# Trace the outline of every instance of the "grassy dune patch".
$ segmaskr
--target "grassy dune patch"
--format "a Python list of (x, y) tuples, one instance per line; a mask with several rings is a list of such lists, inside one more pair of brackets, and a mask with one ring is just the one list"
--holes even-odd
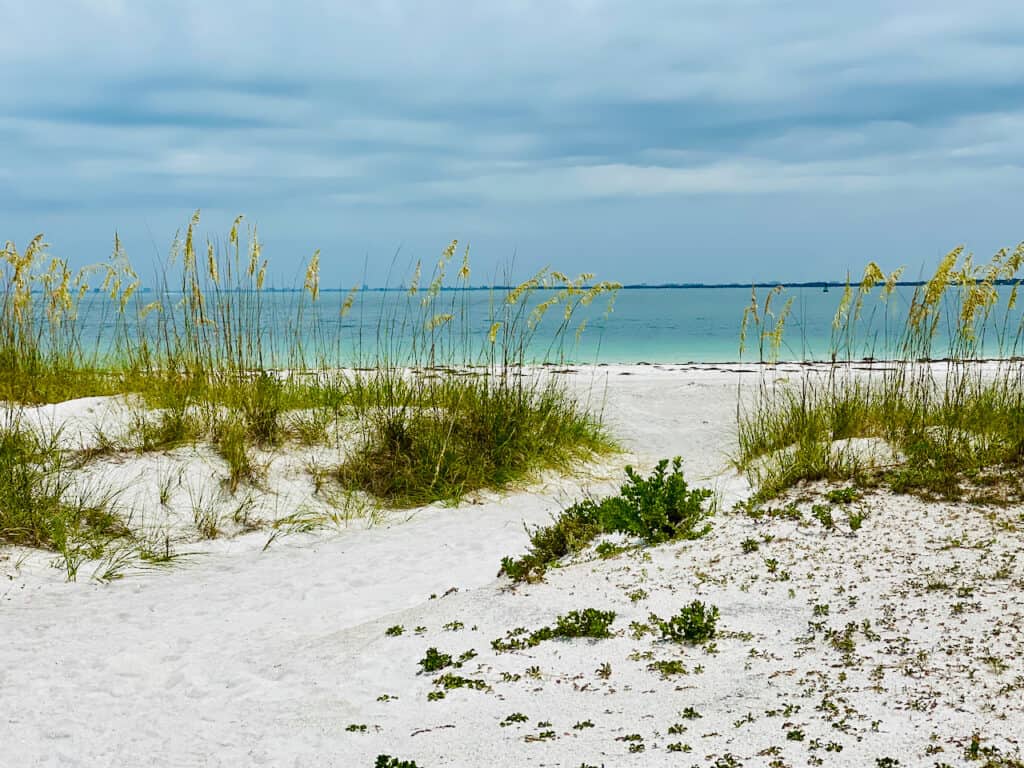
[[(21, 250), (9, 241), (0, 252), (0, 399), (13, 420), (27, 407), (95, 395), (132, 394), (138, 406), (129, 426), (117, 434), (100, 434), (86, 450), (73, 454), (17, 428), (6, 429), (0, 459), (4, 504), (0, 541), (68, 552), (71, 538), (101, 555), (105, 543), (128, 535), (106, 504), (69, 501), (74, 471), (90, 461), (209, 444), (224, 463), (223, 488), (242, 499), (265, 478), (268, 456), (299, 447), (339, 447), (345, 434), (344, 459), (310, 473), (318, 494), (331, 477), (343, 493), (364, 492), (386, 505), (407, 507), (439, 500), (456, 501), (470, 491), (508, 486), (544, 469), (566, 470), (574, 462), (615, 447), (599, 422), (556, 377), (531, 374), (528, 364), (561, 361), (585, 327), (579, 310), (600, 299), (612, 300), (618, 285), (546, 269), (511, 288), (491, 291), (486, 308), (471, 304), (469, 249), (457, 260), (457, 241), (445, 248), (432, 270), (417, 262), (405, 290), (368, 327), (345, 319), (361, 305), (357, 289), (341, 295), (328, 310), (320, 288), (320, 253), (315, 251), (306, 263), (300, 289), (268, 299), (268, 260), (255, 230), (236, 218), (226, 238), (201, 240), (198, 211), (174, 242), (162, 273), (146, 288), (117, 238), (108, 261), (76, 270), (65, 259), (51, 254), (40, 234)], [(221, 529), (197, 501), (196, 526), (204, 537), (220, 535)]]
[[(987, 264), (976, 264), (958, 248), (948, 254), (930, 279), (916, 289), (904, 309), (890, 305), (901, 269), (887, 276), (874, 264), (869, 264), (859, 284), (847, 286), (834, 316), (831, 364), (823, 371), (804, 373), (796, 384), (763, 377), (753, 403), (739, 410), (739, 466), (747, 471), (762, 498), (769, 498), (802, 481), (829, 480), (878, 485), (928, 498), (962, 498), (1010, 502), (1024, 497), (1024, 361), (1020, 356), (1024, 325), (1016, 305), (1024, 243), (1013, 251), (1001, 251)], [(743, 326), (756, 332), (763, 362), (777, 355), (789, 309), (772, 312), (770, 295), (761, 306), (754, 297)], [(886, 317), (897, 316), (895, 323), (886, 322), (884, 346), (896, 352), (894, 358), (867, 365), (855, 364), (854, 351), (877, 342), (879, 330), (859, 323), (862, 311), (876, 289)], [(867, 440), (888, 447), (869, 456), (862, 450)]]

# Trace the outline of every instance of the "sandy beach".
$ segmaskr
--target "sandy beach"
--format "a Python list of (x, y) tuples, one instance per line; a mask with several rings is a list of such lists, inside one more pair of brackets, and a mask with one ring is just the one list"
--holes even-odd
[[(733, 509), (752, 489), (734, 467), (738, 385), (755, 386), (759, 374), (738, 366), (586, 366), (564, 375), (603, 417), (624, 451), (565, 478), (549, 473), (527, 487), (409, 511), (379, 511), (354, 503), (328, 525), (271, 536), (269, 522), (317, 507), (302, 451), (268, 453), (265, 487), (250, 493), (246, 514), (230, 516), (243, 494), (224, 498), (222, 460), (203, 447), (99, 458), (81, 470), (82, 482), (110, 488), (134, 524), (163, 534), (185, 555), (164, 568), (126, 568), (122, 577), (105, 584), (91, 578), (102, 564), (84, 563), (74, 583), (42, 552), (5, 546), (0, 555), (0, 766), (372, 766), (379, 754), (433, 766), (896, 766), (973, 765), (972, 756), (1021, 760), (1024, 716), (1024, 509), (919, 500), (878, 491), (835, 509), (837, 524), (830, 530), (810, 516), (815, 488), (792, 495), (804, 515), (751, 517)], [(614, 493), (627, 463), (647, 471), (660, 459), (679, 455), (689, 482), (717, 492), (712, 531), (704, 538), (601, 557), (591, 549), (536, 584), (516, 585), (497, 575), (501, 558), (525, 551), (528, 532), (583, 496)], [(61, 440), (78, 450), (131, 417), (124, 398), (93, 398), (27, 410), (27, 423), (62, 428)], [(499, 653), (491, 644), (515, 629), (551, 625), (559, 615), (589, 607), (616, 612), (611, 639), (549, 640), (526, 650)], [(696, 599), (720, 610), (719, 635), (709, 646), (679, 646), (630, 629), (652, 615), (669, 616)], [(222, 508), (229, 534), (206, 542), (187, 537), (198, 502)], [(430, 647), (464, 661), (450, 672), (472, 683), (447, 689), (418, 664)], [(864, 519), (855, 532), (845, 521), (851, 510)], [(173, 489), (169, 505), (156, 501), (161, 486)]]

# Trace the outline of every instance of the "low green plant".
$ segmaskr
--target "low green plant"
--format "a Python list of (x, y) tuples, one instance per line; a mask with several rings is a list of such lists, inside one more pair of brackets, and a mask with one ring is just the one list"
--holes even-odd
[(812, 505), (811, 515), (827, 530), (834, 530), (835, 526), (834, 518), (831, 510), (827, 505)]
[(415, 761), (401, 760), (386, 754), (381, 754), (377, 756), (374, 764), (374, 768), (419, 768)]
[(688, 669), (682, 661), (676, 659), (672, 660), (658, 660), (648, 665), (649, 670), (658, 672), (663, 678), (667, 678), (678, 675), (684, 675), (688, 674)]
[(545, 626), (531, 632), (521, 627), (508, 631), (505, 638), (492, 641), (492, 649), (502, 652), (531, 648), (545, 641), (555, 639), (589, 638), (600, 639), (611, 637), (610, 627), (616, 616), (615, 612), (588, 608), (581, 610), (575, 610), (557, 618), (554, 626)]
[(536, 581), (543, 577), (545, 570), (560, 559), (585, 547), (599, 535), (616, 533), (639, 537), (645, 544), (657, 544), (671, 540), (700, 538), (710, 530), (706, 503), (713, 494), (709, 489), (690, 489), (681, 471), (682, 459), (678, 457), (672, 460), (670, 472), (668, 459), (660, 461), (648, 477), (643, 477), (631, 467), (626, 468), (627, 479), (617, 495), (600, 500), (586, 499), (569, 507), (549, 526), (539, 527), (530, 531), (530, 548), (526, 554), (516, 559), (509, 557), (503, 558), (500, 572), (517, 581)]
[(462, 688), (469, 688), (475, 690), (487, 690), (488, 686), (485, 681), (477, 679), (468, 678), (457, 675), (447, 673), (433, 680), (433, 684), (439, 686), (445, 691)]
[(422, 672), (427, 673), (441, 670), (454, 664), (452, 656), (449, 654), (439, 652), (437, 648), (431, 647), (427, 649), (424, 657), (419, 662)]
[(587, 608), (581, 611), (574, 610), (563, 616), (558, 617), (552, 633), (552, 637), (567, 638), (587, 637), (592, 638), (606, 638), (611, 636), (610, 627), (614, 620), (616, 615), (614, 611), (602, 611), (591, 608)]
[(830, 502), (834, 504), (848, 504), (860, 499), (863, 494), (853, 487), (845, 487), (847, 488), (831, 489), (825, 493), (825, 498)]
[(851, 532), (855, 532), (860, 529), (866, 516), (865, 512), (862, 510), (848, 510), (847, 515), (847, 521), (850, 528)]
[(661, 618), (654, 614), (650, 614), (649, 621), (660, 633), (663, 640), (678, 643), (688, 643), (697, 644), (706, 642), (715, 636), (719, 612), (718, 608), (696, 600), (684, 607), (675, 615), (667, 620)]

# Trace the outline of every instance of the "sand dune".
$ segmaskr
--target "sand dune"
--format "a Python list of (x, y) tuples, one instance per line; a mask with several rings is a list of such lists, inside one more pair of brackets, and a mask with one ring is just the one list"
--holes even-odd
[[(167, 569), (131, 570), (113, 583), (67, 582), (45, 553), (0, 549), (0, 764), (4, 766), (372, 766), (380, 753), (430, 766), (809, 765), (847, 766), (963, 764), (968, 750), (992, 748), (1019, 760), (1024, 723), (1024, 516), (1022, 510), (933, 503), (878, 493), (854, 504), (864, 523), (851, 532), (840, 506), (831, 532), (807, 514), (813, 498), (801, 503), (804, 523), (780, 516), (756, 520), (730, 509), (749, 494), (749, 485), (730, 467), (739, 373), (708, 368), (610, 366), (565, 374), (602, 412), (626, 452), (569, 477), (545, 476), (527, 489), (480, 495), (460, 505), (370, 515), (366, 508), (315, 532), (280, 536), (267, 548), (267, 522), (317, 503), (301, 474), (303, 456), (269, 456), (268, 488), (252, 505), (262, 528), (226, 537), (177, 545), (193, 554)], [(614, 492), (626, 462), (645, 469), (673, 455), (682, 455), (688, 480), (717, 490), (721, 509), (707, 538), (600, 558), (592, 553), (550, 572), (544, 583), (514, 587), (496, 574), (501, 557), (525, 550), (525, 524), (540, 524), (582, 495)], [(224, 505), (217, 458), (201, 448), (93, 463), (90, 481), (123, 487), (119, 501), (138, 516), (135, 522), (183, 539), (196, 493)], [(497, 653), (490, 642), (518, 627), (536, 628), (586, 606), (617, 612), (610, 640), (551, 640), (525, 651)], [(630, 631), (631, 623), (671, 615), (695, 599), (720, 608), (719, 635), (710, 647), (679, 646)], [(95, 399), (36, 409), (36, 423), (64, 425), (66, 439), (81, 447), (95, 431), (127, 418), (120, 399)], [(472, 682), (438, 697), (440, 672), (421, 675), (419, 661), (430, 647), (454, 656), (475, 652), (450, 673)], [(161, 512), (151, 500), (160, 476), (174, 476), (179, 500)], [(744, 552), (744, 540), (758, 541), (758, 551)]]

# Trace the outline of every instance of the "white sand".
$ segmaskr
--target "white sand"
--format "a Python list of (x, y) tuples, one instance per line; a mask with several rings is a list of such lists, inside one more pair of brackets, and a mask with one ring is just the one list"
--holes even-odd
[[(197, 553), (167, 569), (132, 571), (108, 585), (88, 579), (96, 564), (85, 564), (73, 584), (42, 553), (0, 548), (0, 766), (370, 766), (381, 752), (430, 766), (808, 765), (869, 766), (888, 756), (905, 766), (961, 765), (972, 735), (1018, 759), (1024, 724), (1024, 521), (1022, 510), (933, 504), (878, 494), (860, 504), (869, 515), (853, 534), (837, 508), (837, 530), (722, 512), (707, 538), (556, 568), (542, 584), (516, 587), (495, 576), (501, 557), (525, 550), (524, 523), (541, 523), (585, 492), (606, 493), (617, 487), (624, 462), (647, 469), (659, 458), (682, 454), (691, 483), (717, 488), (727, 509), (750, 492), (746, 481), (730, 469), (738, 379), (758, 376), (701, 368), (639, 366), (583, 369), (573, 380), (596, 399), (628, 453), (573, 479), (551, 477), (523, 492), (484, 496), (463, 505), (389, 514), (371, 525), (362, 506), (324, 530), (277, 538), (266, 551), (267, 529), (177, 547)], [(120, 492), (119, 502), (137, 525), (177, 540), (187, 535), (195, 497), (228, 510), (233, 501), (220, 488), (221, 461), (203, 449), (181, 449), (170, 454), (99, 461), (82, 476)], [(496, 654), (490, 642), (514, 628), (551, 625), (559, 614), (588, 607), (617, 611), (612, 640), (549, 641), (525, 652)], [(632, 637), (628, 626), (654, 612), (665, 618), (696, 598), (721, 609), (715, 652)], [(323, 513), (302, 471), (308, 455), (268, 457), (270, 490), (252, 502), (252, 515), (265, 521), (301, 510)], [(35, 409), (37, 423), (63, 425), (68, 444), (88, 445), (99, 422), (108, 430), (129, 417), (125, 400), (90, 400)], [(456, 674), (485, 681), (490, 690), (451, 690), (443, 700), (427, 701), (436, 674), (416, 674), (427, 647), (453, 654), (477, 652)], [(826, 635), (853, 622), (853, 650), (845, 656)], [(680, 659), (690, 672), (664, 680), (649, 663)], [(743, 554), (742, 540), (775, 536), (755, 553)], [(175, 491), (164, 508), (155, 496), (168, 476)], [(406, 628), (399, 638), (384, 635), (392, 624)], [(500, 726), (514, 712), (529, 721)], [(701, 718), (679, 715), (691, 706)]]

